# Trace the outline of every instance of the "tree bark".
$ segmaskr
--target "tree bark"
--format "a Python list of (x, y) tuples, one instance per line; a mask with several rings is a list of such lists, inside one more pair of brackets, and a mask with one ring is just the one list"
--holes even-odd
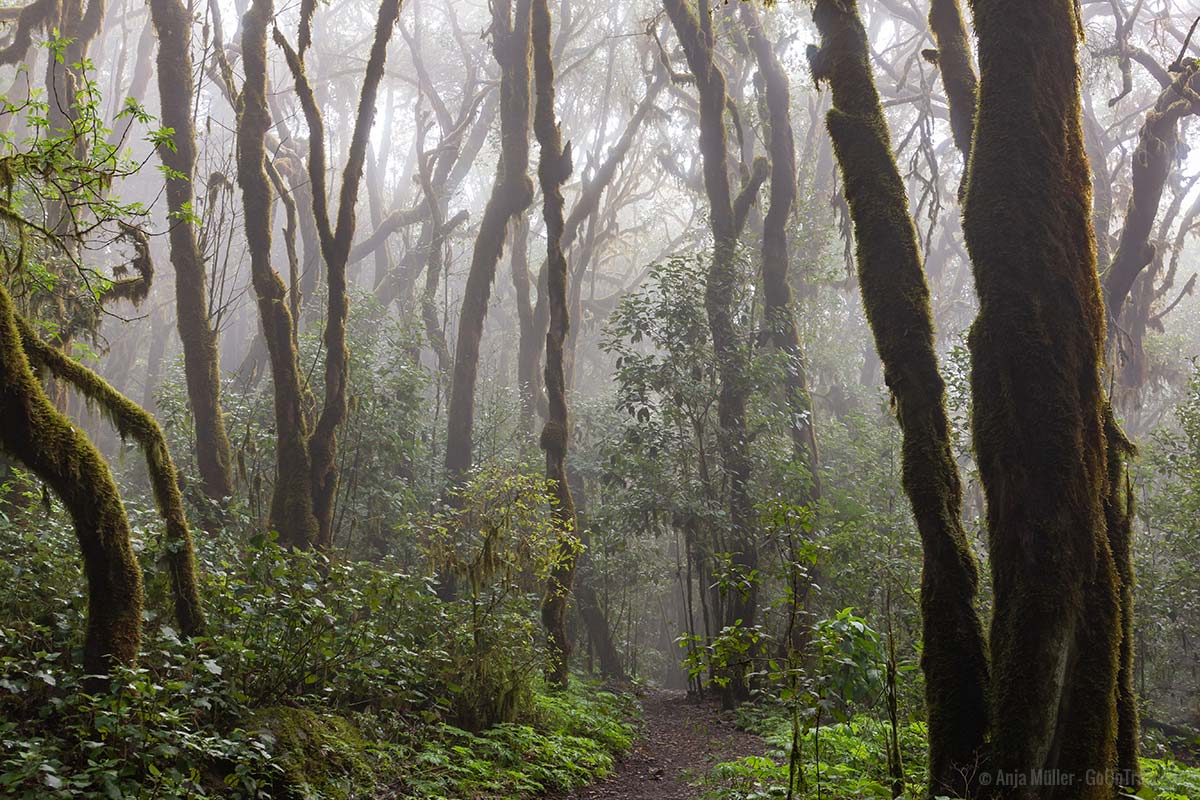
[(570, 426), (564, 365), (564, 349), (570, 326), (567, 292), (569, 271), (562, 247), (564, 224), (564, 203), (562, 187), (572, 172), (571, 148), (569, 142), (564, 148), (555, 114), (554, 67), (551, 46), (551, 18), (547, 0), (532, 0), (531, 33), (536, 89), (534, 128), (540, 151), (538, 174), (543, 197), (543, 213), (547, 237), (547, 293), (549, 309), (549, 326), (546, 336), (546, 361), (544, 373), (548, 404), (548, 416), (541, 434), (540, 443), (546, 458), (546, 475), (554, 501), (553, 515), (557, 544), (557, 558), (551, 568), (541, 609), (541, 615), (548, 639), (547, 681), (563, 689), (568, 685), (571, 644), (566, 627), (566, 610), (573, 582), (579, 546), (575, 508), (567, 478), (566, 463)]
[[(82, 554), (88, 586), (88, 610), (83, 667), (89, 675), (107, 676), (114, 665), (132, 665), (136, 660), (141, 642), (142, 574), (130, 542), (129, 524), (117, 488), (106, 463), (92, 443), (56, 409), (32, 371), (23, 348), (14, 305), (5, 287), (0, 283), (0, 418), (0, 443), (4, 451), (21, 462), (48, 484), (70, 512)], [(100, 686), (107, 678), (93, 681)]]
[(853, 223), (859, 281), (866, 312), (903, 435), (902, 479), (922, 539), (923, 555), (921, 602), (924, 643), (922, 654), (930, 741), (930, 795), (968, 796), (974, 788), (970, 781), (981, 754), (986, 733), (988, 668), (982, 627), (974, 606), (978, 583), (977, 567), (961, 521), (962, 489), (952, 449), (945, 403), (945, 386), (938, 369), (932, 316), (919, 246), (902, 179), (892, 154), (890, 134), (870, 68), (868, 41), (855, 2), (817, 0), (813, 15), (822, 39), (821, 49), (810, 48), (809, 59), (815, 79), (829, 82), (834, 102), (826, 118)]
[(266, 52), (267, 27), (274, 15), (274, 0), (252, 0), (242, 20), (242, 56), (245, 81), (239, 101), (237, 133), (238, 182), (243, 192), (244, 220), (252, 278), (270, 362), (274, 392), (276, 447), (276, 478), (267, 522), (285, 544), (304, 548), (317, 540), (320, 525), (314, 512), (311, 481), (312, 461), (308, 445), (310, 423), (306, 412), (297, 353), (294, 342), (294, 320), (289, 308), (286, 288), (271, 264), (271, 231), (272, 191), (266, 169), (265, 139), (271, 123), (266, 100), (267, 57)]
[(1029, 775), (1038, 769), (1065, 776), (1052, 787), (1013, 789), (1002, 796), (1046, 800), (1113, 797), (1112, 784), (1085, 780), (1090, 769), (1100, 775), (1116, 765), (1118, 671), (1122, 588), (1105, 515), (1115, 458), (1106, 436), (1109, 414), (1101, 383), (1105, 323), (1090, 214), (1090, 174), (1083, 140), (1077, 48), (1084, 30), (1077, 0), (971, 0), (978, 40), (980, 72), (979, 100), (963, 226), (981, 308), (971, 333), (974, 444), (986, 497), (994, 599), (992, 626), (991, 767), (998, 773)]
[(205, 495), (217, 501), (233, 494), (230, 447), (220, 403), (220, 373), (217, 335), (209, 321), (205, 263), (198, 246), (191, 217), (196, 212), (193, 185), (196, 155), (192, 109), (194, 90), (190, 47), (191, 17), (180, 0), (150, 0), (150, 11), (159, 41), (157, 60), (162, 123), (174, 131), (173, 148), (164, 142), (157, 147), (162, 162), (172, 173), (165, 179), (170, 225), (169, 234), (171, 261), (175, 270), (176, 311), (178, 328), (183, 349), (186, 384), (194, 419), (197, 463)]

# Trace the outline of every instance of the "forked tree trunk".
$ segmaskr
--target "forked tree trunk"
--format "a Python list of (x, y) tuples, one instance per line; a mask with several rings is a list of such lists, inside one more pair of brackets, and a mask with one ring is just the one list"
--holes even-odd
[(568, 266), (562, 247), (564, 224), (564, 203), (562, 188), (572, 170), (570, 144), (564, 148), (555, 115), (554, 68), (551, 43), (551, 18), (547, 0), (532, 0), (531, 34), (536, 85), (534, 128), (540, 151), (538, 174), (543, 197), (543, 209), (547, 238), (547, 292), (549, 315), (544, 376), (548, 403), (548, 415), (539, 441), (546, 457), (546, 473), (555, 502), (552, 511), (557, 542), (557, 559), (551, 568), (540, 613), (548, 638), (547, 680), (552, 685), (565, 688), (569, 680), (569, 660), (571, 645), (566, 626), (566, 612), (580, 547), (575, 509), (567, 478), (566, 461), (570, 430), (564, 364), (564, 350), (570, 327), (567, 292)]
[(841, 172), (854, 229), (857, 267), (864, 305), (902, 432), (902, 479), (922, 539), (923, 559), (921, 602), (924, 642), (921, 664), (925, 673), (930, 746), (930, 795), (969, 796), (983, 746), (987, 722), (986, 700), (988, 669), (982, 627), (974, 606), (979, 574), (960, 519), (962, 491), (951, 444), (944, 383), (938, 369), (932, 317), (920, 250), (903, 182), (893, 156), (889, 130), (871, 72), (867, 37), (854, 0), (817, 0), (813, 15), (822, 39), (821, 49), (810, 48), (809, 59), (815, 79), (829, 82), (834, 102), (826, 121)]
[(1106, 433), (1110, 418), (1101, 383), (1105, 323), (1090, 214), (1091, 184), (1083, 137), (1077, 48), (1084, 32), (1078, 0), (972, 0), (980, 63), (979, 101), (964, 216), (966, 242), (973, 265), (981, 309), (971, 332), (974, 443), (986, 499), (994, 594), (992, 629), (991, 766), (998, 773), (1030, 775), (1039, 770), (1066, 776), (1050, 787), (1016, 789), (1003, 796), (1044, 800), (1113, 797), (1114, 785), (1086, 779), (1116, 766), (1122, 580), (1115, 559), (1105, 510), (1124, 516), (1123, 510), (1105, 507), (1120, 469)]
[(190, 42), (192, 19), (181, 0), (151, 0), (150, 11), (159, 42), (157, 62), (163, 125), (174, 130), (173, 148), (164, 142), (157, 148), (163, 164), (171, 171), (165, 182), (170, 223), (169, 234), (171, 261), (175, 269), (176, 317), (183, 350), (185, 378), (195, 426), (196, 458), (205, 495), (217, 501), (232, 494), (233, 488), (229, 442), (220, 405), (220, 374), (217, 335), (209, 321), (205, 263), (197, 243), (191, 214), (195, 213), (193, 185), (196, 154), (192, 109), (194, 89)]
[(252, 280), (269, 357), (274, 393), (276, 448), (276, 478), (267, 522), (285, 544), (304, 548), (318, 539), (319, 525), (314, 511), (311, 481), (312, 461), (308, 445), (310, 427), (293, 333), (295, 322), (289, 308), (287, 289), (271, 264), (272, 189), (266, 170), (266, 136), (271, 123), (266, 100), (267, 55), (266, 50), (267, 28), (274, 16), (274, 0), (252, 0), (242, 20), (242, 53), (245, 81), (239, 101), (237, 132), (238, 181), (243, 193), (243, 209)]

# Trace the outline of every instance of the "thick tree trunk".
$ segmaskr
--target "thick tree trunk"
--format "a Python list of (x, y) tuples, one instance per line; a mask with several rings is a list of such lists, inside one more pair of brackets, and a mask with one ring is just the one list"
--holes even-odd
[(568, 685), (571, 644), (566, 625), (566, 610), (573, 582), (579, 548), (576, 513), (567, 478), (566, 461), (570, 429), (564, 366), (564, 349), (570, 326), (567, 295), (568, 267), (562, 248), (564, 224), (564, 201), (561, 188), (572, 172), (570, 144), (564, 148), (555, 115), (554, 67), (551, 46), (551, 18), (547, 0), (532, 0), (531, 34), (536, 85), (534, 128), (540, 151), (538, 174), (543, 197), (543, 213), (547, 236), (547, 294), (549, 309), (549, 326), (546, 337), (546, 361), (544, 374), (548, 403), (548, 416), (539, 441), (546, 457), (546, 473), (554, 500), (553, 516), (557, 542), (557, 559), (551, 569), (542, 603), (541, 614), (548, 640), (547, 680), (550, 684), (564, 688)]
[(142, 599), (142, 574), (130, 542), (130, 528), (119, 494), (107, 465), (91, 442), (55, 408), (31, 369), (24, 350), (13, 303), (6, 289), (0, 284), (0, 419), (0, 443), (4, 451), (21, 462), (48, 484), (70, 512), (81, 549), (88, 586), (88, 614), (84, 653), (84, 670), (91, 675), (107, 675), (113, 666), (134, 664), (140, 647)]
[(982, 627), (974, 606), (978, 582), (976, 564), (960, 520), (962, 491), (951, 444), (944, 383), (938, 370), (933, 324), (919, 246), (902, 180), (892, 154), (889, 130), (871, 72), (867, 38), (854, 1), (818, 0), (813, 15), (822, 39), (821, 49), (810, 48), (809, 57), (815, 79), (829, 81), (834, 101), (826, 121), (843, 177), (844, 189), (854, 227), (858, 275), (866, 312), (903, 434), (902, 480), (923, 542), (921, 601), (924, 643), (922, 656), (930, 737), (930, 795), (967, 796), (973, 789), (969, 779), (983, 749), (987, 720), (986, 700), (988, 669)]
[(175, 269), (176, 315), (183, 351), (186, 383), (195, 426), (197, 464), (206, 496), (218, 501), (233, 494), (230, 448), (220, 404), (220, 374), (217, 335), (209, 321), (206, 282), (206, 267), (197, 243), (190, 213), (194, 213), (195, 198), (192, 187), (196, 155), (192, 111), (194, 89), (190, 49), (191, 17), (180, 0), (151, 0), (150, 10), (159, 41), (157, 64), (163, 125), (174, 130), (173, 148), (164, 143), (157, 147), (162, 163), (174, 173), (166, 178), (166, 194), (171, 223), (169, 233), (171, 261)]
[(1109, 415), (1101, 383), (1105, 323), (1090, 214), (1091, 184), (1083, 137), (1077, 52), (1083, 29), (1077, 0), (972, 0), (980, 63), (979, 103), (964, 215), (964, 227), (981, 307), (971, 334), (974, 443), (985, 493), (993, 579), (991, 738), (993, 774), (1030, 775), (1041, 769), (1064, 777), (1050, 787), (1015, 789), (1002, 796), (1046, 800), (1113, 797), (1114, 786), (1085, 779), (1116, 766), (1118, 671), (1121, 638), (1120, 581), (1105, 514), (1116, 453), (1105, 439)]

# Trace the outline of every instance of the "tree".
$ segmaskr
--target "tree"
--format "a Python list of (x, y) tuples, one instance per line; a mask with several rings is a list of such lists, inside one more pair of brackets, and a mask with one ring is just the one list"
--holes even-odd
[[(724, 623), (728, 627), (753, 625), (757, 604), (757, 588), (752, 577), (757, 568), (758, 556), (754, 533), (755, 520), (750, 491), (751, 468), (746, 427), (747, 393), (741, 367), (746, 357), (744, 338), (735, 321), (733, 298), (740, 280), (738, 273), (737, 246), (750, 206), (767, 175), (766, 161), (756, 161), (753, 173), (736, 198), (732, 195), (727, 167), (728, 151), (725, 131), (726, 79), (715, 58), (712, 10), (708, 0), (700, 0), (695, 11), (686, 0), (663, 0), (665, 8), (680, 41), (699, 94), (699, 136), (705, 188), (709, 203), (709, 221), (714, 242), (707, 282), (705, 303), (720, 380), (720, 391), (718, 399), (719, 445), (724, 469), (729, 481), (729, 513), (733, 534), (732, 566), (747, 583), (745, 590), (732, 590)], [(746, 695), (745, 685), (733, 686), (733, 693)], [(726, 692), (727, 704), (733, 696)]]
[(980, 66), (979, 99), (963, 223), (981, 309), (970, 334), (974, 441), (985, 494), (993, 579), (991, 726), (992, 768), (1011, 773), (1048, 770), (1075, 777), (1074, 785), (1053, 787), (1038, 796), (1061, 798), (1111, 798), (1112, 785), (1086, 785), (1080, 776), (1116, 766), (1122, 585), (1105, 508), (1123, 454), (1106, 433), (1112, 421), (1101, 385), (1105, 324), (1090, 216), (1091, 184), (1083, 137), (1077, 48), (1084, 30), (1079, 4), (1070, 0), (1007, 2), (972, 0)]
[(565, 688), (569, 680), (570, 639), (566, 629), (566, 610), (574, 576), (579, 543), (576, 533), (578, 523), (567, 477), (566, 462), (570, 428), (564, 365), (564, 352), (570, 326), (567, 292), (569, 271), (562, 247), (564, 224), (564, 201), (561, 189), (572, 171), (570, 143), (564, 147), (555, 114), (554, 67), (551, 44), (551, 17), (547, 0), (532, 0), (531, 33), (536, 89), (534, 128), (540, 151), (538, 174), (543, 197), (543, 209), (547, 238), (547, 291), (549, 315), (544, 376), (548, 399), (548, 416), (542, 430), (540, 444), (545, 453), (547, 479), (551, 484), (557, 545), (557, 558), (550, 571), (541, 610), (542, 620), (549, 639), (549, 663), (547, 677), (551, 684)]
[(294, 52), (277, 29), (274, 40), (284, 51), (309, 128), (308, 174), (312, 185), (312, 208), (329, 285), (325, 334), (324, 406), (314, 421), (300, 379), (301, 369), (295, 342), (295, 321), (285, 299), (288, 291), (270, 264), (271, 189), (266, 168), (265, 139), (270, 120), (266, 104), (266, 23), (272, 14), (272, 0), (254, 0), (243, 19), (243, 44), (246, 81), (242, 96), (238, 127), (239, 177), (243, 190), (252, 274), (271, 361), (275, 392), (277, 472), (269, 523), (290, 546), (329, 548), (333, 538), (333, 505), (337, 492), (337, 431), (347, 413), (348, 351), (346, 347), (346, 271), (355, 225), (355, 208), (378, 89), (401, 0), (383, 0), (380, 6), (344, 172), (336, 224), (331, 223), (326, 199), (324, 123), (301, 62), (311, 20), (301, 18), (301, 52)]
[(448, 413), (448, 429), (445, 465), (450, 483), (460, 482), (467, 474), (472, 464), (475, 390), (482, 333), (496, 267), (503, 250), (510, 221), (526, 210), (532, 201), (533, 187), (528, 173), (529, 153), (530, 69), (530, 0), (499, 0), (492, 4), (493, 53), (501, 71), (500, 127), (501, 151), (491, 195), (485, 208), (475, 242), (460, 313)]
[(149, 8), (159, 43), (157, 58), (159, 91), (163, 124), (174, 131), (172, 138), (161, 140), (157, 150), (167, 171), (166, 191), (170, 224), (169, 232), (171, 259), (176, 275), (175, 283), (177, 324), (184, 353), (184, 370), (195, 427), (197, 465), (205, 493), (212, 499), (221, 500), (233, 493), (229, 443), (220, 403), (220, 372), (217, 336), (209, 319), (206, 266), (196, 240), (194, 220), (195, 135), (192, 114), (194, 90), (191, 51), (191, 17), (180, 0), (154, 0)]
[(982, 626), (974, 607), (978, 583), (977, 568), (961, 522), (962, 489), (952, 448), (945, 404), (945, 384), (938, 369), (932, 317), (920, 250), (902, 179), (892, 153), (888, 126), (871, 72), (867, 38), (854, 1), (818, 0), (813, 13), (823, 46), (808, 50), (813, 77), (830, 85), (834, 102), (825, 119), (841, 171), (854, 229), (858, 274), (863, 301), (903, 436), (902, 480), (921, 536), (924, 561), (921, 582), (921, 604), (924, 647), (922, 654), (929, 725), (931, 794), (969, 795), (972, 769), (980, 759), (986, 733), (988, 669)]

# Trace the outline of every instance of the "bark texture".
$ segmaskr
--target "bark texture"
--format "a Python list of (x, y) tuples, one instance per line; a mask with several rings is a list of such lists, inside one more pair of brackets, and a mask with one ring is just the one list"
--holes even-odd
[(1106, 435), (1108, 413), (1101, 382), (1105, 322), (1091, 218), (1091, 182), (1083, 138), (1077, 49), (1084, 29), (1076, 0), (972, 0), (980, 63), (979, 103), (964, 215), (964, 228), (981, 308), (971, 333), (974, 442), (986, 497), (993, 584), (991, 725), (992, 769), (1019, 775), (1047, 769), (1072, 778), (1054, 786), (1017, 788), (1000, 794), (1020, 798), (1112, 798), (1112, 785), (1085, 781), (1088, 770), (1104, 771), (1116, 765), (1121, 580), (1110, 543), (1105, 508), (1114, 466)]
[(903, 436), (902, 481), (913, 510), (923, 548), (921, 602), (924, 642), (922, 655), (930, 739), (930, 795), (966, 796), (972, 789), (968, 779), (981, 756), (986, 733), (988, 668), (982, 626), (974, 606), (978, 583), (977, 566), (960, 520), (962, 491), (951, 444), (944, 383), (938, 369), (932, 315), (918, 241), (902, 179), (892, 153), (889, 131), (870, 68), (868, 41), (855, 2), (818, 0), (813, 14), (823, 45), (809, 50), (809, 59), (815, 79), (828, 82), (834, 100), (826, 121), (840, 168), (854, 229), (857, 268), (864, 305)]
[(209, 320), (206, 269), (189, 214), (195, 211), (193, 185), (196, 154), (192, 109), (194, 92), (190, 39), (192, 19), (181, 0), (151, 0), (150, 11), (159, 42), (157, 58), (159, 92), (163, 125), (174, 130), (173, 148), (164, 143), (157, 147), (161, 161), (174, 174), (166, 178), (166, 196), (171, 223), (169, 233), (171, 261), (175, 271), (176, 317), (183, 350), (185, 378), (195, 426), (197, 465), (206, 496), (218, 501), (233, 494), (230, 447), (220, 403), (220, 373), (217, 335)]
[(143, 594), (141, 572), (130, 542), (130, 528), (118, 490), (106, 463), (94, 445), (53, 405), (33, 371), (26, 356), (13, 302), (5, 287), (0, 284), (0, 419), (0, 444), (5, 452), (28, 467), (54, 491), (70, 513), (81, 549), (88, 586), (88, 611), (83, 666), (89, 675), (106, 676), (114, 665), (132, 665), (137, 659), (140, 643)]

